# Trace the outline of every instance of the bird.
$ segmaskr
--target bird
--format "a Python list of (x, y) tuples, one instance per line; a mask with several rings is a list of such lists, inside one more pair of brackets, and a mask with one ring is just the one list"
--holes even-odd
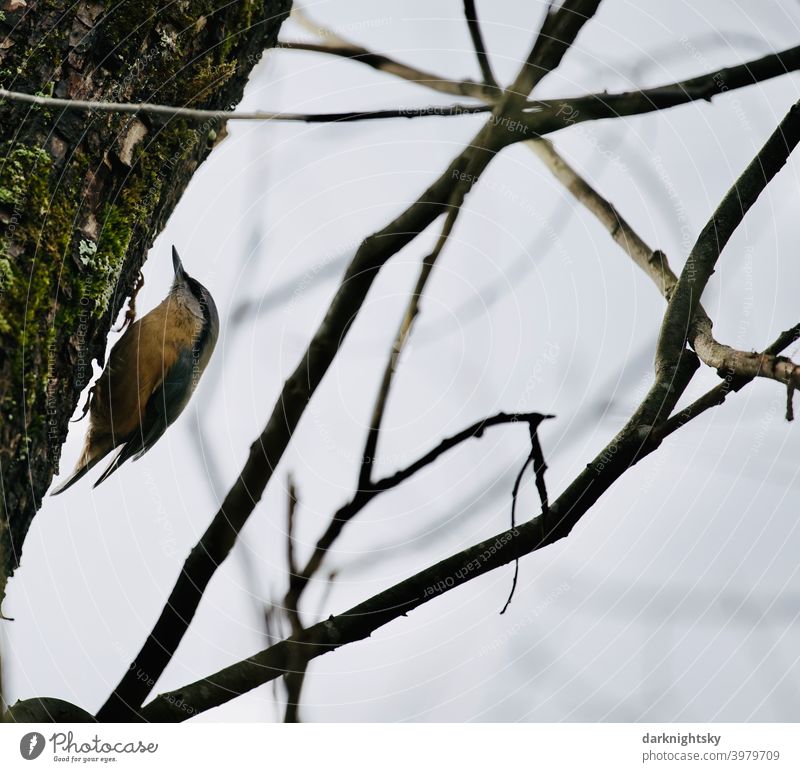
[(107, 363), (95, 386), (91, 397), (89, 425), (80, 457), (73, 473), (50, 493), (57, 496), (79, 480), (114, 449), (121, 449), (93, 486), (97, 487), (130, 458), (137, 459), (150, 450), (185, 408), (214, 350), (219, 332), (219, 318), (215, 303), (208, 289), (186, 273), (174, 245), (172, 251), (174, 280), (167, 296), (158, 306), (131, 324), (111, 350)]

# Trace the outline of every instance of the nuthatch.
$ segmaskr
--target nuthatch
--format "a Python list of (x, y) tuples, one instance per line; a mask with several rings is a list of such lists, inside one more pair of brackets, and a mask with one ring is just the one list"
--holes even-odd
[(106, 367), (97, 382), (91, 404), (89, 426), (78, 465), (68, 479), (52, 491), (51, 495), (58, 495), (76, 482), (112, 450), (121, 446), (121, 450), (95, 484), (99, 485), (129, 458), (137, 459), (150, 449), (185, 408), (211, 356), (218, 336), (219, 320), (215, 304), (208, 290), (185, 272), (177, 252), (173, 246), (174, 281), (169, 293), (161, 304), (131, 325), (111, 350)]

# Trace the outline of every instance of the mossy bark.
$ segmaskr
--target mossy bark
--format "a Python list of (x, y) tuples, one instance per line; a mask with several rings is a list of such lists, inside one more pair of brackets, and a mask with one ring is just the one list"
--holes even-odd
[[(58, 466), (60, 451), (77, 399), (92, 375), (92, 359), (103, 360), (108, 330), (131, 293), (148, 250), (198, 167), (224, 132), (221, 125), (43, 109), (5, 103), (0, 110), (0, 453), (0, 601), (7, 581), (20, 561), (24, 537)], [(292, 0), (235, 0), (230, 4), (209, 0), (106, 0), (26, 0), (6, 0), (0, 19), (0, 84), (12, 90), (79, 99), (159, 103), (225, 109), (239, 101), (248, 76), (265, 49), (273, 46)]]

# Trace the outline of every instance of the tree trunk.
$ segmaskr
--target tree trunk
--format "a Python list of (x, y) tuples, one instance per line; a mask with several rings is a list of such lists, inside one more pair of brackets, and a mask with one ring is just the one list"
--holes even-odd
[[(20, 561), (23, 540), (57, 469), (62, 444), (80, 393), (92, 376), (92, 359), (103, 362), (107, 333), (133, 290), (148, 250), (198, 167), (225, 131), (217, 124), (43, 109), (5, 103), (0, 108), (0, 473), (0, 602), (7, 582)], [(161, 3), (150, 0), (78, 0), (5, 0), (0, 18), (0, 84), (11, 90), (77, 99), (142, 102), (225, 109), (238, 102), (250, 72), (265, 48), (273, 46), (292, 0), (181, 0)]]

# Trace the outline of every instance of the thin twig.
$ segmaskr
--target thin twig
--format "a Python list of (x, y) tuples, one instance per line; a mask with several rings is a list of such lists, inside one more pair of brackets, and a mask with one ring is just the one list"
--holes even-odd
[(303, 9), (295, 5), (291, 17), (315, 37), (322, 39), (325, 43), (308, 43), (296, 41), (280, 41), (278, 47), (326, 54), (359, 62), (377, 70), (441, 93), (452, 95), (473, 97), (490, 103), (498, 93), (494, 90), (474, 81), (444, 78), (398, 61), (386, 55), (369, 50), (343, 37), (335, 31), (312, 20)]
[(545, 478), (545, 472), (548, 468), (546, 462), (538, 435), (538, 428), (532, 425), (529, 427), (532, 449), (534, 477), (537, 490), (540, 499), (541, 509), (544, 514), (548, 514), (549, 508), (548, 494), (547, 492)]
[[(519, 491), (525, 470), (532, 459), (532, 452), (525, 460), (516, 477), (512, 491), (511, 522), (511, 530), (516, 531), (516, 509)], [(500, 613), (502, 616), (506, 612), (514, 596), (518, 580), (519, 570), (519, 556), (514, 561), (514, 571), (510, 591), (507, 599)]]
[(394, 376), (404, 349), (419, 311), (420, 299), (436, 262), (448, 239), (460, 211), (460, 206), (463, 196), (459, 196), (458, 201), (451, 204), (441, 231), (433, 250), (423, 259), (419, 275), (391, 347), (373, 409), (362, 456), (358, 483), (360, 488), (365, 489), (369, 487), (374, 466), (381, 426)]
[(278, 44), (277, 48), (326, 54), (366, 65), (377, 71), (385, 73), (437, 92), (454, 96), (472, 97), (489, 103), (497, 93), (492, 93), (488, 87), (480, 83), (466, 79), (462, 80), (446, 78), (400, 62), (386, 55), (377, 53), (354, 44), (309, 43), (300, 41), (283, 41)]
[(483, 38), (478, 18), (475, 0), (464, 0), (464, 13), (475, 52), (482, 75), (484, 84), (497, 90), (498, 84), (495, 78), (488, 57), (488, 53)]
[(391, 538), (391, 534), (353, 560), (352, 556), (346, 563), (340, 563), (329, 572), (335, 575), (359, 573), (380, 564), (390, 552), (393, 559), (401, 558), (405, 552), (417, 552), (420, 544), (430, 544), (432, 535), (449, 528), (456, 522), (462, 524), (480, 515), (491, 502), (503, 498), (507, 493), (507, 489), (512, 486), (516, 473), (507, 472), (495, 478), (487, 485), (479, 483), (466, 490), (445, 512), (423, 526), (413, 534)]
[[(307, 662), (299, 661), (294, 662), (287, 672), (284, 680), (287, 694), (284, 716), (284, 723), (300, 723), (300, 714), (299, 709)], [(287, 492), (288, 496), (287, 509), (287, 563), (289, 584), (297, 573), (298, 569), (296, 560), (294, 535), (295, 529), (295, 515), (298, 502), (296, 489), (293, 478), (290, 474), (287, 481)], [(302, 635), (303, 626), (298, 607), (286, 607), (285, 612), (290, 624), (291, 634), (295, 636)]]
[(648, 277), (652, 280), (663, 296), (668, 297), (677, 280), (676, 274), (672, 271), (664, 254), (651, 248), (629, 224), (614, 205), (599, 193), (557, 150), (552, 142), (546, 139), (526, 141), (526, 146), (533, 151), (549, 171), (579, 203), (583, 205), (601, 224), (608, 232), (612, 238)]
[(340, 571), (337, 569), (332, 569), (327, 574), (322, 592), (317, 603), (316, 616), (317, 619), (321, 618), (323, 614), (332, 593), (335, 582), (339, 575)]
[[(261, 604), (261, 615), (263, 623), (265, 636), (270, 643), (280, 638), (279, 608), (271, 601)], [(277, 680), (272, 683), (272, 693), (276, 709), (279, 703), (278, 681)]]
[(522, 112), (519, 118), (521, 125), (514, 129), (525, 139), (537, 138), (557, 130), (584, 122), (644, 114), (698, 101), (711, 101), (713, 97), (795, 71), (800, 67), (800, 45), (791, 48), (686, 80), (651, 88), (611, 94), (602, 92), (575, 98), (540, 100), (538, 109)]
[[(546, 515), (549, 510), (549, 506), (544, 474), (547, 468), (542, 448), (538, 436), (538, 423), (530, 422), (529, 426), (530, 444), (531, 449), (516, 478), (512, 491), (511, 522), (511, 530), (514, 531), (516, 527), (516, 508), (520, 486), (526, 468), (531, 462), (534, 472), (536, 485), (540, 500), (542, 516)], [(510, 605), (515, 593), (519, 574), (519, 557), (515, 561), (514, 572), (510, 592), (500, 614), (504, 614)]]
[(196, 121), (238, 120), (319, 123), (345, 123), (366, 120), (427, 117), (444, 117), (485, 113), (491, 110), (491, 105), (458, 104), (443, 106), (436, 105), (417, 108), (406, 108), (328, 113), (290, 113), (259, 111), (232, 111), (191, 108), (148, 103), (125, 103), (55, 98), (0, 89), (0, 99), (12, 102), (52, 108), (100, 113), (146, 115), (152, 115)]
[(530, 413), (519, 414), (499, 413), (490, 417), (482, 419), (467, 427), (456, 434), (442, 440), (439, 444), (407, 466), (386, 477), (372, 483), (366, 488), (360, 488), (351, 499), (334, 513), (324, 533), (320, 536), (310, 557), (304, 568), (296, 574), (290, 586), (285, 603), (287, 607), (296, 607), (300, 596), (308, 583), (319, 569), (326, 555), (346, 524), (380, 493), (393, 489), (433, 463), (450, 450), (473, 438), (480, 438), (486, 429), (500, 425), (524, 422), (529, 425), (553, 418), (550, 414)]
[[(302, 658), (297, 657), (294, 664), (290, 664), (284, 679), (287, 694), (283, 723), (301, 723), (300, 712), (300, 702), (308, 663)], [(301, 635), (303, 631), (296, 631), (293, 635)]]
[(298, 502), (296, 488), (293, 477), (290, 473), (287, 478), (287, 533), (286, 537), (287, 549), (287, 566), (290, 577), (295, 574), (297, 570), (297, 566), (295, 554), (294, 528), (295, 520), (295, 515)]

